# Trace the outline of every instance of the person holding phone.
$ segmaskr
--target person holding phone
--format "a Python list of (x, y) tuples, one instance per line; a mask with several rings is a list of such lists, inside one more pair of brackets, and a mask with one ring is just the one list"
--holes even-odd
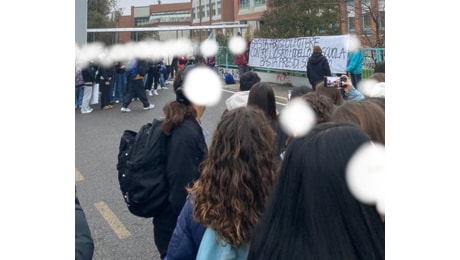
[(341, 87), (339, 87), (342, 91), (343, 97), (344, 95), (345, 100), (355, 102), (364, 99), (365, 97), (361, 92), (354, 87), (351, 81), (348, 76), (342, 74), (341, 79)]

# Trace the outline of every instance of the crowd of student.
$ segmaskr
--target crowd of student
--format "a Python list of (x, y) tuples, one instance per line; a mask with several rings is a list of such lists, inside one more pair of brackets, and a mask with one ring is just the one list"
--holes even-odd
[(123, 103), (121, 112), (130, 112), (129, 105), (133, 100), (138, 100), (142, 102), (145, 110), (153, 109), (154, 105), (148, 103), (147, 94), (150, 96), (159, 95), (158, 90), (158, 86), (162, 89), (168, 89), (166, 85), (171, 84), (166, 80), (173, 79), (178, 69), (178, 65), (177, 58), (173, 58), (171, 65), (166, 66), (163, 61), (143, 60), (132, 60), (138, 64), (138, 74), (131, 77), (126, 72), (126, 65), (119, 62), (115, 63), (111, 68), (91, 61), (87, 66), (81, 67), (77, 64), (75, 68), (76, 72), (75, 95), (75, 109), (80, 109), (81, 113), (85, 114), (90, 113), (94, 110), (91, 105), (100, 103), (101, 110), (107, 110), (113, 108), (113, 104)]
[[(370, 97), (361, 93), (346, 75), (342, 75), (343, 85), (339, 88), (325, 88), (323, 80), (318, 80), (312, 89), (306, 86), (293, 88), (292, 99), (300, 98), (309, 104), (316, 116), (316, 125), (305, 136), (288, 136), (280, 126), (273, 89), (253, 71), (246, 72), (240, 76), (240, 89), (225, 101), (226, 109), (221, 116), (208, 149), (200, 122), (206, 107), (192, 103), (184, 94), (182, 87), (184, 70), (179, 70), (172, 85), (177, 99), (165, 105), (162, 130), (168, 137), (168, 158), (180, 158), (180, 164), (175, 160), (168, 160), (166, 179), (170, 185), (169, 196), (169, 205), (160, 216), (153, 219), (154, 241), (162, 259), (385, 259), (385, 228), (384, 217), (378, 213), (375, 207), (361, 202), (352, 195), (345, 180), (345, 171), (348, 161), (361, 145), (372, 142), (385, 144), (385, 121), (384, 96)], [(359, 82), (360, 78), (351, 76)]]

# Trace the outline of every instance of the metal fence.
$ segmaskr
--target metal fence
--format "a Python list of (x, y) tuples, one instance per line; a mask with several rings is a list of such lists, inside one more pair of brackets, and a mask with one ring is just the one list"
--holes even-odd
[[(385, 48), (363, 48), (362, 50), (364, 57), (362, 78), (367, 78), (373, 73), (375, 65), (377, 63), (385, 60)], [(237, 68), (234, 55), (229, 51), (227, 47), (219, 47), (219, 49), (216, 58), (216, 66), (227, 68)], [(302, 71), (281, 70), (275, 69), (263, 68), (257, 67), (253, 69), (258, 71), (278, 73), (282, 73), (286, 75), (299, 76), (306, 76), (306, 72)]]

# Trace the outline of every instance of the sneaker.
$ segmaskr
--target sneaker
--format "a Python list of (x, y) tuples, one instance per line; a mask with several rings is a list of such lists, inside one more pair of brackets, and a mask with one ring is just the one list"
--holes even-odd
[(156, 106), (154, 104), (150, 104), (148, 107), (144, 107), (144, 110), (150, 110), (154, 108)]
[(112, 108), (112, 106), (111, 105), (107, 105), (102, 108), (104, 110), (108, 110)]
[(155, 91), (154, 89), (153, 94), (155, 95), (159, 95), (156, 89)]
[(162, 89), (169, 89), (165, 86), (164, 86), (162, 87), (160, 88)]
[(149, 96), (153, 96), (153, 94), (151, 90), (149, 90), (148, 93)]
[(118, 100), (116, 100), (115, 103), (117, 104), (121, 101)]
[(130, 112), (132, 111), (128, 108), (126, 108), (122, 107), (121, 110), (121, 112)]
[(90, 113), (94, 110), (89, 110), (85, 111), (87, 110), (82, 110), (81, 113), (84, 114)]

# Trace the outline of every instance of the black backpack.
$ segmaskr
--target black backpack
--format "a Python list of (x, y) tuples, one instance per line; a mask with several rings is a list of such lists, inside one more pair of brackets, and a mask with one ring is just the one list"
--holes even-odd
[(166, 207), (168, 203), (168, 185), (166, 177), (166, 165), (167, 161), (166, 150), (167, 138), (163, 133), (161, 129), (161, 121), (154, 119), (152, 123), (148, 123), (142, 126), (137, 133), (131, 130), (125, 130), (122, 135), (120, 141), (117, 166), (119, 183), (122, 194), (130, 212), (136, 216), (148, 218), (158, 216)]

